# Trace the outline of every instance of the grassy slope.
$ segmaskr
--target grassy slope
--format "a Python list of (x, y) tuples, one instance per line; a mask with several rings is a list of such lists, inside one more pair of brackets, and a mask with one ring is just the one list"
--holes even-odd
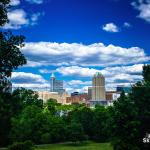
[(54, 144), (42, 146), (39, 146), (35, 149), (38, 150), (113, 150), (109, 143), (89, 143), (85, 144), (79, 145), (74, 146), (76, 145), (64, 144)]

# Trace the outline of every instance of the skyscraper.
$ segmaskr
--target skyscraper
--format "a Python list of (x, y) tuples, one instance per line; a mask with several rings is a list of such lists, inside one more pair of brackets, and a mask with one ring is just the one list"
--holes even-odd
[(106, 100), (105, 85), (105, 79), (103, 75), (101, 73), (97, 72), (92, 79), (92, 100), (97, 101), (99, 101)]
[(59, 92), (57, 93), (62, 94), (65, 90), (63, 88), (63, 81), (61, 80), (56, 80), (56, 76), (55, 78), (54, 73), (52, 73), (50, 80), (50, 91), (53, 92)]

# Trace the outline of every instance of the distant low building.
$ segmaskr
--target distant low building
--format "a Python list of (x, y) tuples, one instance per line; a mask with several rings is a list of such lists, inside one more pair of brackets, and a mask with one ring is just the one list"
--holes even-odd
[(71, 93), (71, 96), (76, 96), (80, 94), (79, 92), (75, 92)]
[(70, 96), (66, 93), (61, 94), (61, 95), (56, 92), (42, 91), (37, 91), (37, 93), (39, 97), (39, 99), (42, 99), (45, 103), (48, 99), (53, 98), (51, 99), (56, 99), (58, 103), (64, 104), (68, 104), (66, 101), (68, 96)]
[(109, 106), (113, 105), (114, 101), (115, 101), (120, 97), (120, 93), (117, 93), (117, 91), (106, 91), (106, 97), (107, 105)]
[(86, 93), (81, 93), (83, 94), (73, 95), (69, 96), (71, 97), (67, 97), (66, 102), (72, 104), (77, 104), (78, 102), (78, 104), (82, 103), (86, 103), (88, 100), (88, 94)]
[(88, 87), (88, 100), (92, 100), (92, 87)]
[(119, 92), (118, 94), (117, 91), (106, 91), (106, 100), (108, 101), (112, 101), (117, 100), (120, 96)]

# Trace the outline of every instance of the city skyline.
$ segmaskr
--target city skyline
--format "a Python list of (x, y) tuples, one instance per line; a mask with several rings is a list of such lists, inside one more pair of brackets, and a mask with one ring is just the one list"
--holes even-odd
[(34, 0), (28, 1), (12, 0), (12, 8), (9, 9), (8, 17), (10, 22), (4, 26), (4, 29), (12, 29), (15, 34), (21, 34), (25, 35), (26, 39), (25, 47), (22, 50), (28, 61), (27, 65), (21, 67), (12, 74), (12, 81), (14, 86), (32, 87), (47, 86), (49, 85), (49, 78), (51, 73), (54, 72), (59, 79), (65, 81), (64, 85), (67, 91), (71, 92), (72, 91), (87, 91), (87, 87), (91, 85), (92, 76), (97, 72), (101, 72), (106, 78), (106, 88), (116, 87), (118, 85), (129, 85), (141, 79), (142, 65), (145, 63), (149, 63), (150, 58), (149, 54), (150, 44), (150, 39), (148, 36), (150, 33), (150, 14), (149, 12), (150, 0), (126, 0), (128, 1), (120, 0), (108, 0), (104, 1), (94, 0)]

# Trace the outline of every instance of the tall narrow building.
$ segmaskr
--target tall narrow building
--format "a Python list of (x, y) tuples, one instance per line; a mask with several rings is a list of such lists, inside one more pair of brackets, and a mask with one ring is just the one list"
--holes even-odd
[(57, 93), (62, 94), (65, 90), (63, 88), (63, 81), (61, 80), (56, 80), (56, 76), (55, 78), (54, 73), (52, 73), (50, 80), (50, 92), (59, 92)]
[(95, 101), (101, 101), (106, 100), (105, 84), (105, 79), (103, 75), (101, 73), (97, 72), (92, 79), (92, 100)]
[(50, 78), (50, 91), (53, 92), (54, 92), (54, 87), (55, 77), (53, 72)]

